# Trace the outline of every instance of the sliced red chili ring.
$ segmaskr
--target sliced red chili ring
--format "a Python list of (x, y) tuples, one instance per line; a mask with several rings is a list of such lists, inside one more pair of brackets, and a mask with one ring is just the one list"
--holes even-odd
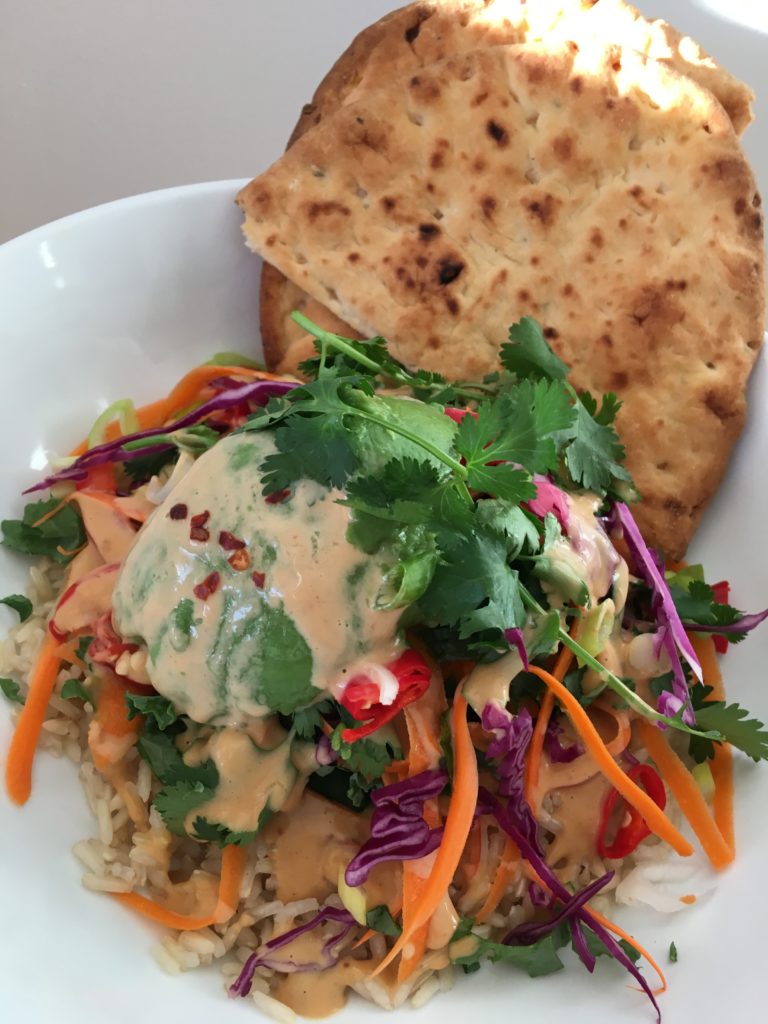
[[(632, 853), (642, 841), (650, 835), (651, 831), (637, 809), (627, 804), (617, 789), (612, 789), (604, 800), (597, 839), (597, 851), (600, 857), (607, 859), (620, 859)], [(628, 777), (634, 781), (640, 783), (652, 800), (663, 810), (666, 805), (667, 798), (665, 786), (657, 772), (649, 764), (636, 764), (627, 773)], [(614, 813), (618, 806), (622, 811), (622, 821), (612, 841), (608, 842), (608, 834), (615, 819)]]
[(380, 692), (378, 686), (365, 676), (356, 677), (347, 684), (341, 699), (342, 704), (356, 719), (364, 721), (362, 725), (345, 729), (342, 733), (342, 740), (351, 743), (366, 737), (394, 719), (404, 707), (421, 697), (429, 686), (432, 673), (428, 664), (417, 651), (408, 650), (386, 667), (398, 680), (398, 694), (391, 705), (382, 705), (378, 699)]

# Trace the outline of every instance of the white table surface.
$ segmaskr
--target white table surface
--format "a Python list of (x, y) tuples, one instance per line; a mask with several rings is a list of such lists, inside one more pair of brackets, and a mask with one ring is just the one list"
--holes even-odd
[[(123, 196), (172, 185), (208, 180), (251, 176), (263, 169), (254, 159), (256, 137), (269, 141), (262, 149), (278, 156), (302, 105), (338, 53), (338, 29), (333, 33), (328, 23), (343, 23), (348, 37), (392, 7), (398, 0), (130, 0), (0, 0), (0, 241), (71, 212)], [(757, 169), (764, 192), (768, 189), (768, 0), (638, 0), (643, 12), (663, 17), (696, 36), (710, 52), (761, 92), (756, 108), (757, 122), (747, 132), (744, 144)]]

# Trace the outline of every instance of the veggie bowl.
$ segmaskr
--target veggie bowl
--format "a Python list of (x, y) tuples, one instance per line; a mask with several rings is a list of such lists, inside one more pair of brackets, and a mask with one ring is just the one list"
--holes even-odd
[[(240, 251), (234, 211), (229, 206), (237, 184), (224, 183), (146, 197), (94, 211), (19, 240), (3, 252), (14, 281), (18, 307), (9, 309), (20, 382), (32, 377), (35, 367), (56, 365), (57, 375), (43, 378), (32, 394), (21, 385), (7, 393), (8, 426), (3, 433), (4, 463), (8, 467), (6, 505), (10, 517), (22, 508), (18, 492), (39, 480), (47, 453), (71, 449), (110, 402), (131, 393), (139, 404), (160, 398), (192, 366), (206, 362), (215, 352), (241, 350), (253, 355), (255, 312), (245, 281), (250, 277), (250, 260)], [(151, 992), (158, 992), (158, 1001), (169, 991), (162, 975), (154, 973), (139, 953), (141, 929), (146, 928), (146, 946), (156, 945), (159, 936), (152, 926), (138, 923), (114, 901), (79, 892), (75, 884), (76, 872), (66, 848), (93, 832), (74, 775), (62, 761), (40, 757), (35, 764), (35, 787), (32, 799), (19, 814), (3, 803), (3, 822), (14, 841), (5, 846), (15, 881), (7, 893), (10, 909), (25, 939), (12, 949), (6, 987), (16, 1019), (41, 1019), (52, 995), (25, 984), (21, 964), (28, 961), (31, 939), (42, 931), (53, 942), (58, 930), (68, 939), (56, 942), (57, 952), (50, 970), (55, 972), (59, 1001), (73, 1015), (83, 995), (72, 979), (77, 976), (77, 966), (86, 955), (101, 966), (93, 992), (106, 999), (116, 977), (122, 977), (127, 963), (140, 982), (141, 993), (123, 992), (114, 1019), (135, 1014)], [(643, 945), (674, 982), (663, 1006), (670, 1019), (685, 1019), (698, 1005), (710, 1007), (722, 997), (722, 1009), (751, 1005), (757, 986), (756, 973), (744, 970), (745, 956), (737, 957), (735, 943), (724, 948), (701, 942), (700, 936), (708, 927), (722, 934), (750, 936), (761, 891), (757, 880), (765, 825), (749, 808), (759, 807), (765, 790), (758, 773), (739, 760), (737, 775), (737, 834), (740, 848), (736, 864), (723, 875), (714, 893), (693, 910), (669, 918), (638, 910), (621, 915), (622, 930), (642, 937)], [(457, 835), (456, 814), (463, 813), (463, 826), (468, 836), (476, 816), (512, 824), (499, 800), (509, 808), (513, 794), (498, 789), (479, 798), (479, 778), (472, 801), (466, 799), (456, 771), (478, 770), (471, 728), (486, 726), (479, 770), (486, 773), (490, 764), (513, 764), (517, 729), (529, 730), (525, 704), (518, 705), (516, 719), (485, 710), (490, 702), (479, 700), (476, 721), (467, 727), (467, 709), (460, 694), (451, 698), (451, 714), (443, 716), (444, 740), (435, 764), (424, 767), (427, 774), (401, 791), (372, 786), (374, 813), (388, 814), (407, 826), (408, 804), (404, 797), (416, 800), (419, 811), (410, 828), (420, 816), (424, 802), (435, 801), (450, 779), (455, 782), (441, 820), (414, 844), (411, 855), (429, 856), (439, 850), (451, 822), (451, 832)], [(357, 686), (347, 685), (336, 702), (352, 719), (339, 722), (301, 689), (289, 702), (271, 710), (291, 720), (280, 723), (288, 732), (302, 728), (310, 737), (317, 766), (324, 759), (350, 759), (346, 749), (391, 724), (384, 721), (391, 707), (400, 713), (422, 700), (433, 678), (434, 653), (415, 640), (392, 645), (385, 661), (396, 681), (400, 701), (383, 699), (388, 676), (378, 678), (376, 701), (365, 686), (371, 679), (360, 672)], [(755, 549), (761, 482), (751, 470), (767, 425), (759, 419), (763, 405), (758, 398), (766, 384), (762, 365), (754, 382), (753, 408), (757, 411), (719, 498), (709, 513), (693, 554), (707, 564), (710, 581), (730, 580), (733, 587), (731, 599), (738, 607), (761, 608), (761, 553)], [(645, 1011), (638, 997), (625, 991), (620, 975), (604, 960), (592, 976), (580, 974), (575, 964), (543, 981), (528, 979), (526, 971), (510, 973), (501, 965), (477, 977), (462, 978), (448, 1001), (425, 1008), (422, 1012), (427, 1021), (431, 1013), (463, 1017), (481, 996), (490, 1019), (503, 1019), (513, 998), (520, 1011), (553, 1013), (582, 986), (593, 1020), (614, 1019), (615, 1013), (629, 1010), (627, 1000), (638, 1000), (634, 1010), (640, 1017)], [(178, 482), (191, 492), (154, 496), (169, 502), (162, 521), (184, 531), (184, 542), (203, 543), (210, 540), (194, 530), (209, 534), (216, 516), (214, 540), (230, 570), (244, 572), (257, 591), (268, 581), (258, 579), (265, 566), (250, 564), (238, 571), (230, 562), (245, 546), (236, 524), (218, 520), (236, 506), (224, 500), (216, 511), (206, 503), (194, 505), (194, 476)], [(371, 864), (365, 864), (364, 852), (378, 853), (361, 829), (355, 861), (351, 850), (343, 878), (335, 879), (339, 902), (325, 913), (341, 929), (361, 928), (359, 917), (392, 944), (398, 940), (385, 932), (393, 927), (381, 909), (387, 902), (374, 903), (369, 896), (363, 908), (353, 894)], [(760, 653), (765, 651), (765, 639), (758, 631), (748, 644), (730, 648), (724, 662), (730, 699), (744, 703), (758, 719), (767, 709), (759, 688)], [(630, 514), (621, 501), (613, 501), (613, 522), (599, 529), (623, 534), (625, 556), (632, 561), (633, 575), (641, 578), (657, 606), (666, 607), (667, 622), (678, 643), (683, 643), (666, 602), (667, 596), (658, 580), (658, 568), (634, 533)], [(460, 411), (464, 404), (453, 395), (433, 411), (441, 418), (434, 430), (460, 433), (465, 440), (464, 471), (494, 474), (487, 464), (501, 460), (482, 456), (486, 444), (497, 441), (498, 429), (485, 435), (469, 421), (465, 427), (456, 422), (473, 416)], [(609, 794), (594, 811), (604, 858), (619, 860), (639, 843), (640, 822), (631, 812), (622, 819), (619, 797)], [(169, 253), (162, 274), (167, 286), (159, 292), (152, 286), (151, 328), (146, 325), (148, 303), (136, 301), (138, 295), (148, 295), (158, 268), (147, 268), (144, 258), (146, 239), (161, 238), (184, 223), (187, 234), (184, 252)], [(219, 990), (213, 979), (190, 982), (188, 977), (170, 990), (193, 1019), (215, 1008), (220, 1013)], [(563, 535), (563, 504), (568, 502), (550, 480), (551, 489), (540, 481), (537, 496), (527, 492), (523, 500), (535, 509), (535, 502), (549, 500), (548, 506), (539, 508), (542, 532), (550, 526), (550, 550)], [(570, 607), (584, 606), (582, 593), (566, 595), (562, 588), (575, 584), (571, 574), (557, 573), (558, 564), (538, 567), (544, 577), (539, 591), (526, 590), (529, 599), (540, 605), (547, 595), (558, 595)], [(403, 607), (416, 603), (415, 595), (424, 582), (415, 571), (379, 579), (386, 604)], [(124, 245), (121, 268), (110, 270), (94, 258), (105, 235), (130, 223), (136, 245)], [(733, 957), (732, 974), (740, 980), (737, 990), (702, 993), (699, 979), (708, 967), (713, 972), (729, 956)], [(547, 737), (551, 762), (573, 763), (584, 752), (570, 748), (585, 742), (585, 737), (552, 730)], [(452, 922), (460, 930), (451, 936), (454, 942), (466, 945), (453, 951), (456, 968), (473, 967), (481, 947), (464, 920)], [(644, 764), (628, 764), (626, 774), (657, 808), (661, 802), (657, 779)], [(202, 590), (186, 599), (203, 602), (224, 594), (220, 568), (214, 566), (191, 585)], [(520, 617), (505, 640), (509, 658), (534, 657), (534, 636), (511, 632), (529, 625)], [(151, 690), (136, 693), (134, 710), (160, 734), (164, 731), (161, 705), (155, 704), (156, 716), (145, 702), (156, 698)], [(177, 709), (191, 721), (223, 719), (234, 710), (225, 700), (225, 705), (202, 709), (191, 705)], [(176, 614), (171, 639), (181, 649), (198, 613), (193, 604), (190, 618), (184, 605)], [(517, 326), (510, 343), (519, 352), (539, 343), (533, 324)], [(139, 636), (151, 646), (152, 615), (144, 622), (136, 621), (124, 630), (134, 639)], [(468, 481), (478, 506), (494, 484), (486, 477)], [(18, 573), (8, 592), (23, 590), (23, 569), (6, 552), (10, 574)], [(141, 673), (138, 664), (119, 671), (118, 658), (138, 652), (113, 650), (112, 666), (119, 676)], [(375, 1012), (357, 1001), (345, 1011), (350, 1020)], [(423, 423), (413, 434), (445, 454)], [(58, 545), (65, 554), (74, 550), (79, 539), (64, 532)], [(456, 656), (469, 652), (440, 650), (442, 663), (472, 660)], [(317, 720), (295, 723), (298, 710), (315, 707)], [(33, 421), (42, 426), (42, 432), (30, 436), (15, 424)], [(543, 376), (548, 387), (561, 378), (561, 370), (551, 365)], [(273, 401), (290, 401), (288, 390), (271, 383)], [(538, 893), (535, 880), (526, 899), (548, 901), (546, 886)], [(403, 739), (393, 734), (388, 754), (389, 763), (400, 761), (395, 744)], [(47, 298), (44, 315), (41, 304), (32, 305), (27, 297), (42, 290)], [(225, 379), (238, 366), (236, 359), (220, 359)], [(365, 447), (366, 464), (373, 466), (380, 443)], [(278, 494), (294, 485), (296, 481), (277, 479), (271, 493)], [(673, 580), (689, 594), (694, 574)], [(518, 823), (513, 840), (519, 849), (527, 840)], [(137, 614), (146, 612), (148, 606), (132, 598), (128, 603)], [(321, 719), (336, 736), (325, 747)], [(241, 833), (257, 832), (262, 823), (245, 821)], [(219, 381), (218, 395), (232, 390), (233, 379)], [(520, 782), (519, 776), (496, 769), (495, 777)], [(231, 443), (225, 438), (208, 446), (213, 453)], [(326, 349), (340, 359), (340, 351), (326, 338)], [(372, 498), (370, 493), (357, 495), (359, 501), (366, 500), (370, 515)], [(244, 989), (250, 979), (241, 975), (235, 991)], [(57, 628), (64, 634), (73, 623), (62, 620)], [(248, 847), (229, 842), (222, 849), (242, 850)], [(86, 706), (87, 694), (73, 694), (73, 699)], [(544, 691), (535, 691), (531, 699), (539, 706)], [(668, 964), (672, 941), (678, 962)], [(145, 563), (156, 567), (161, 560), (149, 556)], [(460, 683), (467, 673), (459, 670), (453, 683)], [(475, 910), (480, 911), (490, 893), (489, 888)], [(236, 687), (227, 687), (226, 700), (234, 697)], [(391, 919), (398, 916), (395, 905), (387, 907)], [(226, 855), (236, 868), (239, 853)], [(139, 581), (123, 574), (126, 587)], [(313, 911), (305, 910), (304, 923), (310, 923)], [(280, 748), (273, 739), (267, 744), (272, 752)], [(196, 444), (206, 441), (205, 435), (198, 431)], [(582, 644), (576, 654), (591, 656)], [(310, 678), (308, 683), (318, 690), (318, 678)], [(372, 726), (369, 736), (354, 733)], [(457, 811), (448, 817), (455, 795)], [(600, 622), (590, 622), (590, 628), (599, 632)], [(394, 399), (375, 397), (374, 401), (391, 403)], [(235, 396), (241, 404), (247, 398), (242, 392)], [(259, 461), (273, 453), (260, 450)], [(501, 861), (505, 852), (501, 848), (494, 853)], [(381, 912), (372, 920), (368, 915), (377, 908)], [(206, 829), (193, 820), (190, 828)], [(186, 818), (176, 825), (186, 831)], [(546, 661), (549, 649), (544, 647), (541, 657)], [(592, 511), (593, 531), (599, 527)], [(625, 692), (624, 703), (635, 699)], [(297, 680), (302, 677), (298, 657)], [(410, 654), (411, 662), (397, 661)], [(557, 689), (558, 699), (569, 700)], [(674, 716), (680, 709), (667, 706)], [(494, 475), (501, 480), (503, 466)], [(165, 700), (174, 703), (171, 690)], [(403, 785), (395, 778), (389, 786)], [(63, 469), (74, 478), (71, 466)], [(527, 610), (539, 614), (532, 603)], [(496, 941), (481, 934), (479, 940)], [(254, 951), (257, 961), (264, 950)], [(107, 649), (112, 637), (104, 636)], [(284, 389), (284, 398), (273, 393)], [(278, 501), (272, 511), (280, 514)], [(4, 717), (3, 728), (11, 733)], [(611, 486), (623, 484), (619, 477)], [(384, 358), (377, 348), (375, 358)], [(255, 407), (248, 415), (259, 415)], [(115, 754), (107, 748), (104, 756)]]

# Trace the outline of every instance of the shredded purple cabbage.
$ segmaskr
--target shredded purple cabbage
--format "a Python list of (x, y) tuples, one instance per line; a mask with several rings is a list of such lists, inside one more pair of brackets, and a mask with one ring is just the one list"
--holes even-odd
[[(673, 693), (677, 700), (678, 709), (683, 709), (682, 719), (688, 726), (695, 726), (695, 717), (680, 655), (687, 661), (697, 679), (702, 680), (702, 669), (681, 621), (665, 578), (659, 556), (647, 546), (629, 509), (624, 503), (616, 502), (612, 509), (611, 522), (622, 529), (625, 540), (634, 560), (636, 572), (652, 590), (652, 608), (658, 627), (657, 650), (663, 647), (669, 657), (673, 674)], [(668, 705), (666, 700), (661, 702), (658, 710), (664, 715), (663, 707)]]
[[(318, 972), (334, 966), (338, 959), (338, 947), (357, 923), (348, 911), (332, 907), (325, 907), (309, 921), (267, 942), (263, 947), (250, 955), (246, 961), (238, 977), (229, 988), (229, 994), (233, 997), (239, 996), (244, 997), (250, 993), (253, 976), (257, 968), (262, 966), (281, 973), (290, 973), (310, 971)], [(316, 961), (299, 962), (274, 958), (271, 954), (330, 920), (342, 926), (339, 931), (328, 939), (322, 949), (320, 959)]]
[(555, 516), (563, 530), (567, 532), (569, 524), (569, 509), (567, 495), (546, 476), (536, 474), (532, 477), (537, 489), (536, 497), (528, 502), (528, 506), (533, 513), (543, 519), (549, 512)]
[(549, 758), (552, 763), (561, 763), (566, 764), (571, 762), (584, 753), (584, 747), (577, 742), (566, 747), (562, 746), (559, 738), (563, 730), (557, 723), (550, 719), (544, 738), (545, 747)]
[(364, 883), (372, 869), (383, 862), (419, 859), (432, 853), (441, 844), (443, 827), (431, 829), (422, 816), (426, 800), (436, 798), (442, 791), (448, 780), (448, 773), (440, 768), (423, 772), (408, 779), (373, 791), (371, 797), (374, 807), (371, 822), (371, 834), (350, 862), (345, 871), (345, 882), (353, 888)]
[(282, 395), (300, 385), (288, 381), (256, 380), (224, 390), (202, 404), (180, 419), (168, 425), (133, 433), (91, 448), (76, 460), (74, 464), (51, 475), (28, 489), (24, 493), (47, 489), (57, 483), (85, 479), (88, 469), (107, 463), (123, 462), (143, 456), (173, 449), (173, 445), (160, 443), (135, 449), (125, 449), (125, 445), (131, 442), (160, 436), (195, 425), (213, 413), (247, 402), (262, 406), (272, 397)]
[(539, 908), (546, 908), (551, 906), (553, 901), (552, 897), (543, 888), (533, 881), (529, 881), (528, 886), (528, 895), (532, 905)]
[(559, 911), (546, 921), (531, 921), (522, 923), (511, 930), (503, 940), (506, 945), (531, 945), (544, 937), (565, 921), (569, 921), (599, 892), (614, 878), (615, 871), (611, 870), (582, 889), (567, 900)]
[[(498, 704), (491, 702), (484, 708), (481, 718), (483, 729), (495, 732), (495, 741), (488, 747), (487, 757), (500, 760), (497, 769), (500, 796), (507, 798), (504, 803), (482, 786), (478, 791), (478, 813), (493, 815), (503, 830), (514, 840), (521, 854), (535, 870), (541, 881), (566, 910), (573, 901), (578, 901), (562, 919), (568, 920), (576, 952), (589, 971), (594, 969), (595, 959), (588, 947), (581, 928), (589, 927), (605, 946), (609, 954), (634, 977), (653, 1004), (660, 1022), (661, 1016), (653, 992), (640, 971), (607, 930), (589, 912), (585, 904), (597, 890), (579, 902), (585, 891), (574, 895), (564, 886), (546, 861), (538, 836), (538, 826), (524, 795), (524, 762), (533, 727), (530, 715), (524, 710), (514, 717)], [(611, 878), (604, 875), (596, 884), (605, 885)]]
[(507, 642), (514, 646), (526, 671), (529, 669), (529, 661), (522, 631), (517, 627), (504, 630), (504, 635)]
[(728, 636), (730, 634), (742, 634), (750, 632), (768, 618), (768, 608), (758, 613), (745, 615), (732, 623), (707, 625), (703, 624), (685, 624), (685, 630), (693, 632), (698, 632)]

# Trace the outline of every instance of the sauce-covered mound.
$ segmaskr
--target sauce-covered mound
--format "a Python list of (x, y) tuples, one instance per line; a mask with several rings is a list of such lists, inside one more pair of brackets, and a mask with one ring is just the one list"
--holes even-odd
[(238, 434), (224, 438), (198, 460), (141, 531), (124, 564), (114, 594), (114, 623), (122, 636), (142, 641), (148, 648), (147, 672), (155, 689), (196, 722), (233, 722), (274, 712), (287, 713), (310, 703), (324, 690), (340, 695), (346, 680), (368, 662), (388, 663), (399, 649), (396, 627), (399, 611), (381, 611), (375, 606), (384, 581), (376, 562), (346, 541), (350, 512), (338, 503), (345, 495), (305, 479), (277, 501), (263, 498), (260, 465), (275, 446), (267, 434)]

